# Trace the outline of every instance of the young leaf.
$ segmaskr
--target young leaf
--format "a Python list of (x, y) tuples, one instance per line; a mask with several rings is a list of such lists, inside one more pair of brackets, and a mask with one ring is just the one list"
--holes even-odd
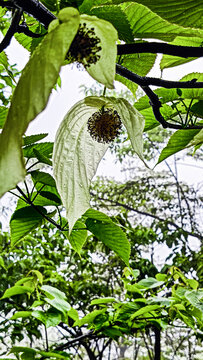
[(1, 135), (0, 150), (0, 197), (7, 191), (15, 187), (17, 183), (23, 179), (25, 175), (24, 165), (21, 148), (22, 142), (22, 136), (25, 132), (29, 123), (45, 108), (50, 95), (51, 91), (57, 80), (60, 69), (64, 61), (65, 57), (79, 26), (79, 14), (76, 9), (69, 8), (69, 17), (66, 13), (66, 21), (62, 22), (46, 35), (34, 52), (23, 71), (20, 79), (14, 93), (8, 115), (3, 131)]
[(117, 38), (117, 32), (111, 23), (107, 21), (100, 19), (95, 16), (81, 15), (80, 23), (86, 23), (88, 28), (93, 28), (96, 35), (100, 40), (99, 46), (101, 46), (101, 50), (97, 53), (100, 57), (98, 61), (94, 64), (90, 64), (90, 66), (86, 68), (87, 71), (93, 78), (107, 87), (113, 90), (114, 86), (113, 84), (115, 77), (115, 70), (117, 50), (116, 44)]

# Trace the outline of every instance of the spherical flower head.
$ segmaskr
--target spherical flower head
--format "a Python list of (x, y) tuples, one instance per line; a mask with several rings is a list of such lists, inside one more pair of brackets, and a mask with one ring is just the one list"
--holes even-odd
[(93, 139), (100, 143), (109, 143), (113, 142), (115, 138), (119, 135), (121, 128), (122, 123), (120, 117), (118, 113), (115, 109), (109, 108), (105, 109), (103, 108), (98, 111), (94, 113), (93, 114), (89, 119), (87, 123), (88, 129), (88, 131)]
[(100, 55), (96, 54), (101, 50), (101, 47), (97, 45), (100, 43), (100, 39), (96, 36), (94, 29), (95, 28), (87, 28), (86, 23), (84, 23), (79, 25), (79, 28), (77, 33), (70, 47), (69, 51), (67, 55), (67, 59), (71, 62), (77, 62), (79, 68), (81, 63), (85, 68), (87, 68), (94, 64), (100, 59)]

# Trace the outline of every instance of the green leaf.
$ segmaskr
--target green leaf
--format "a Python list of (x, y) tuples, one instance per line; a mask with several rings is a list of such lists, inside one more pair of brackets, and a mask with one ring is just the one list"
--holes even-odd
[(80, 221), (76, 221), (76, 222), (70, 234), (71, 235), (68, 235), (68, 231), (64, 232), (65, 235), (67, 235), (67, 237), (73, 249), (79, 254), (80, 254), (82, 248), (87, 238), (87, 229), (85, 228), (85, 224)]
[(47, 285), (43, 285), (41, 288), (42, 291), (45, 292), (46, 296), (45, 301), (51, 305), (51, 306), (65, 314), (71, 309), (71, 307), (69, 303), (65, 300), (66, 298), (65, 294), (59, 290), (51, 286)]
[(28, 136), (24, 136), (23, 139), (23, 146), (25, 146), (33, 144), (39, 141), (48, 136), (48, 133), (43, 133), (41, 134), (37, 134)]
[(148, 277), (148, 278), (140, 280), (137, 284), (140, 287), (147, 289), (152, 289), (160, 286), (164, 284), (164, 281), (158, 281), (157, 279), (150, 277)]
[(194, 139), (193, 137), (188, 144), (188, 147), (193, 146), (199, 146), (203, 144), (203, 129), (201, 129), (198, 133), (194, 135)]
[(201, 290), (198, 290), (186, 291), (184, 295), (187, 300), (196, 308), (202, 311), (202, 320), (203, 318), (203, 290), (199, 289)]
[(136, 2), (141, 3), (149, 7), (153, 11), (163, 18), (167, 19), (169, 22), (179, 24), (185, 27), (199, 28), (203, 28), (202, 19), (203, 13), (202, 0), (194, 0), (186, 1), (182, 2), (182, 0), (173, 0), (167, 3), (163, 0), (150, 1), (146, 0), (136, 0)]
[(182, 26), (171, 23), (167, 21), (162, 18), (145, 6), (137, 2), (132, 2), (127, 4), (123, 4), (122, 7), (127, 17), (132, 29), (134, 37), (144, 39), (150, 38), (163, 40), (166, 41), (170, 41), (174, 40), (176, 36), (200, 37), (203, 38), (203, 30), (188, 29)]
[(34, 183), (37, 182), (39, 182), (43, 184), (51, 186), (56, 187), (56, 184), (54, 178), (48, 173), (42, 172), (38, 170), (34, 171), (31, 171), (30, 173), (32, 177)]
[(134, 320), (137, 317), (144, 314), (149, 313), (152, 311), (159, 309), (160, 309), (160, 305), (149, 305), (145, 306), (141, 308), (133, 314), (130, 318), (130, 320)]
[(84, 217), (87, 217), (93, 219), (98, 220), (102, 222), (112, 223), (112, 222), (111, 218), (107, 215), (97, 210), (93, 209), (89, 208), (91, 209), (89, 209), (85, 212)]
[(48, 157), (44, 155), (36, 149), (34, 147), (33, 151), (35, 159), (36, 157), (40, 163), (42, 163), (52, 166), (52, 162)]
[(106, 104), (103, 100), (98, 100), (98, 105), (90, 106), (86, 105), (85, 100), (82, 100), (75, 104), (69, 111), (65, 117), (58, 130), (54, 146), (53, 159), (53, 169), (58, 191), (59, 191), (63, 204), (66, 209), (67, 217), (69, 224), (69, 231), (71, 231), (75, 222), (89, 207), (89, 202), (90, 198), (89, 191), (91, 180), (95, 174), (99, 163), (107, 149), (109, 145), (101, 143), (97, 143), (90, 135), (87, 130), (87, 122), (91, 115), (98, 110), (101, 104)]
[(128, 267), (129, 262), (130, 250), (130, 245), (128, 240), (125, 234), (121, 228), (114, 223), (112, 222), (104, 223), (98, 220), (88, 218), (86, 221), (86, 225), (89, 231), (90, 231), (101, 241), (108, 247), (116, 253), (125, 263)]
[[(199, 132), (200, 134), (200, 130), (178, 130), (171, 136), (166, 147), (163, 149), (159, 157), (157, 164), (161, 163), (163, 161), (170, 156), (186, 148), (187, 145), (195, 145), (195, 141), (196, 135), (197, 137)], [(203, 131), (201, 129), (201, 131), (203, 135)], [(200, 140), (201, 142), (201, 137)]]
[(45, 143), (34, 144), (27, 146), (23, 148), (23, 153), (24, 157), (31, 158), (36, 158), (36, 151), (41, 152), (39, 153), (47, 157), (48, 157), (52, 154), (53, 150), (53, 143), (51, 142), (43, 142)]
[(15, 320), (19, 318), (26, 318), (30, 316), (31, 316), (32, 312), (33, 311), (19, 311), (15, 313), (10, 319), (11, 320)]
[(76, 321), (74, 324), (74, 326), (78, 326), (80, 327), (86, 324), (91, 324), (97, 316), (102, 314), (106, 312), (106, 308), (99, 310), (95, 310), (91, 312), (85, 316), (81, 319)]
[(95, 15), (99, 18), (109, 21), (115, 27), (118, 32), (118, 36), (120, 40), (122, 40), (126, 42), (133, 42), (134, 38), (131, 27), (126, 15), (120, 6), (102, 6), (98, 7), (93, 7), (91, 11), (91, 15)]
[[(158, 96), (162, 104), (165, 104), (171, 102), (175, 100), (179, 100), (179, 96), (177, 93), (176, 89), (166, 89), (162, 88), (154, 91)], [(193, 89), (181, 89), (182, 93), (182, 98), (185, 99), (194, 99), (203, 100), (203, 89), (199, 88)], [(148, 96), (142, 96), (134, 105), (137, 110), (141, 111), (145, 109), (150, 108), (150, 105)], [(190, 81), (195, 79), (198, 81), (202, 82), (203, 80), (203, 73), (192, 73), (183, 77), (180, 81)]]
[(26, 207), (16, 210), (13, 214), (10, 221), (11, 241), (12, 245), (14, 246), (17, 242), (34, 229), (40, 224), (43, 219), (43, 214), (46, 214), (46, 210), (42, 207), (37, 205), (37, 209), (42, 213), (37, 212), (34, 208), (30, 206), (26, 206)]
[[(51, 91), (57, 80), (59, 72), (72, 41), (78, 29), (79, 23), (79, 14), (76, 9), (68, 8), (69, 16), (66, 11), (66, 19), (57, 26), (45, 36), (32, 55), (28, 63), (22, 72), (20, 79), (13, 95), (12, 102), (4, 128), (1, 135), (0, 150), (0, 197), (7, 191), (15, 187), (17, 183), (25, 178), (25, 170), (21, 147), (22, 145), (22, 137), (31, 121), (46, 107)], [(5, 177), (7, 181), (4, 181)]]
[(90, 305), (100, 305), (108, 303), (117, 302), (119, 301), (112, 297), (104, 297), (106, 298), (95, 299), (91, 301)]
[(5, 271), (6, 269), (6, 268), (3, 257), (1, 255), (0, 258), (0, 265)]
[[(168, 20), (170, 22), (175, 24), (179, 24), (185, 27), (199, 28), (203, 28), (202, 19), (203, 13), (202, 0), (191, 0), (187, 1), (177, 0), (170, 0), (168, 3), (164, 0), (157, 0), (153, 1), (145, 0), (131, 0), (131, 2), (137, 1), (135, 2), (146, 6), (154, 12), (164, 19)], [(128, 0), (112, 0), (111, 2), (114, 4), (119, 4), (124, 2), (128, 2)]]
[(47, 328), (52, 326), (56, 326), (60, 323), (62, 318), (61, 317), (61, 312), (59, 312), (54, 309), (50, 309), (46, 312), (44, 311), (36, 310), (31, 312), (31, 315), (42, 322), (46, 327)]
[(13, 286), (6, 290), (1, 298), (1, 300), (5, 298), (9, 298), (16, 295), (24, 294), (33, 292), (33, 288), (32, 287), (24, 286)]
[[(100, 19), (95, 16), (81, 15), (80, 23), (86, 23), (87, 28), (94, 28), (95, 34), (100, 40), (99, 46), (101, 46), (101, 50), (97, 53), (101, 58), (94, 64), (90, 64), (90, 66), (86, 68), (87, 72), (96, 80), (112, 90), (114, 88), (115, 70), (117, 50), (116, 42), (117, 40), (117, 32), (110, 22)], [(108, 50), (111, 49), (111, 51)]]

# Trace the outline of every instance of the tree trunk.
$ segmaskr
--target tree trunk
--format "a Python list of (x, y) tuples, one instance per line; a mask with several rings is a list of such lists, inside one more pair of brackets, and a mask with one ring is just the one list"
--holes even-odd
[(155, 327), (154, 330), (155, 337), (154, 352), (154, 360), (161, 360), (161, 333), (159, 329)]

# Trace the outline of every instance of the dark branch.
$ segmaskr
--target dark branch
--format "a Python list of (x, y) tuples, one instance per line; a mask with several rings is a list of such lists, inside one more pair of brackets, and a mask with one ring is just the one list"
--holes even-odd
[(135, 73), (134, 73), (122, 66), (118, 64), (116, 66), (116, 72), (126, 78), (134, 82), (140, 86), (147, 86), (151, 85), (170, 89), (171, 88), (203, 88), (203, 82), (197, 82), (197, 79), (193, 79), (189, 81), (174, 81), (159, 79), (160, 78), (144, 77), (140, 76)]
[(13, 16), (11, 24), (4, 38), (0, 44), (0, 52), (2, 52), (10, 43), (13, 36), (17, 30), (19, 23), (21, 19), (22, 11), (21, 9), (16, 9)]
[(48, 28), (48, 26), (52, 20), (56, 19), (56, 16), (49, 11), (44, 5), (37, 0), (16, 0), (12, 1), (8, 1), (4, 2), (5, 1), (0, 1), (0, 6), (5, 7), (9, 9), (21, 9), (25, 12), (32, 16), (47, 28)]
[[(149, 78), (138, 76), (137, 74), (133, 73), (120, 65), (116, 64), (116, 72), (120, 75), (134, 82), (140, 86), (148, 97), (155, 117), (158, 122), (164, 127), (162, 128), (182, 129), (186, 130), (197, 129), (202, 129), (203, 127), (202, 125), (188, 125), (187, 127), (183, 127), (183, 125), (175, 124), (167, 122), (163, 117), (160, 112), (160, 109), (162, 105), (158, 97), (151, 89), (147, 84), (154, 85), (152, 80), (152, 84), (149, 80), (154, 78)], [(188, 88), (193, 88), (193, 86), (191, 86), (191, 81), (187, 82), (174, 82), (157, 79), (160, 82), (168, 83), (172, 85), (172, 83), (177, 85), (178, 83), (178, 86), (174, 86), (174, 88), (180, 87), (181, 88), (182, 83), (186, 85), (184, 86)], [(203, 87), (203, 83), (198, 83), (194, 82), (194, 84), (201, 84), (201, 87)], [(164, 88), (164, 85), (160, 85), (158, 86), (163, 86)]]
[(203, 47), (181, 46), (173, 45), (165, 43), (153, 42), (148, 42), (144, 43), (138, 43), (128, 44), (118, 45), (117, 47), (118, 55), (130, 54), (139, 53), (160, 53), (169, 55), (178, 56), (185, 58), (192, 57), (202, 57), (203, 55)]
[(18, 24), (17, 31), (19, 33), (23, 33), (28, 36), (34, 38), (38, 38), (43, 36), (43, 35), (35, 33), (30, 30), (25, 22), (21, 23), (19, 26)]

